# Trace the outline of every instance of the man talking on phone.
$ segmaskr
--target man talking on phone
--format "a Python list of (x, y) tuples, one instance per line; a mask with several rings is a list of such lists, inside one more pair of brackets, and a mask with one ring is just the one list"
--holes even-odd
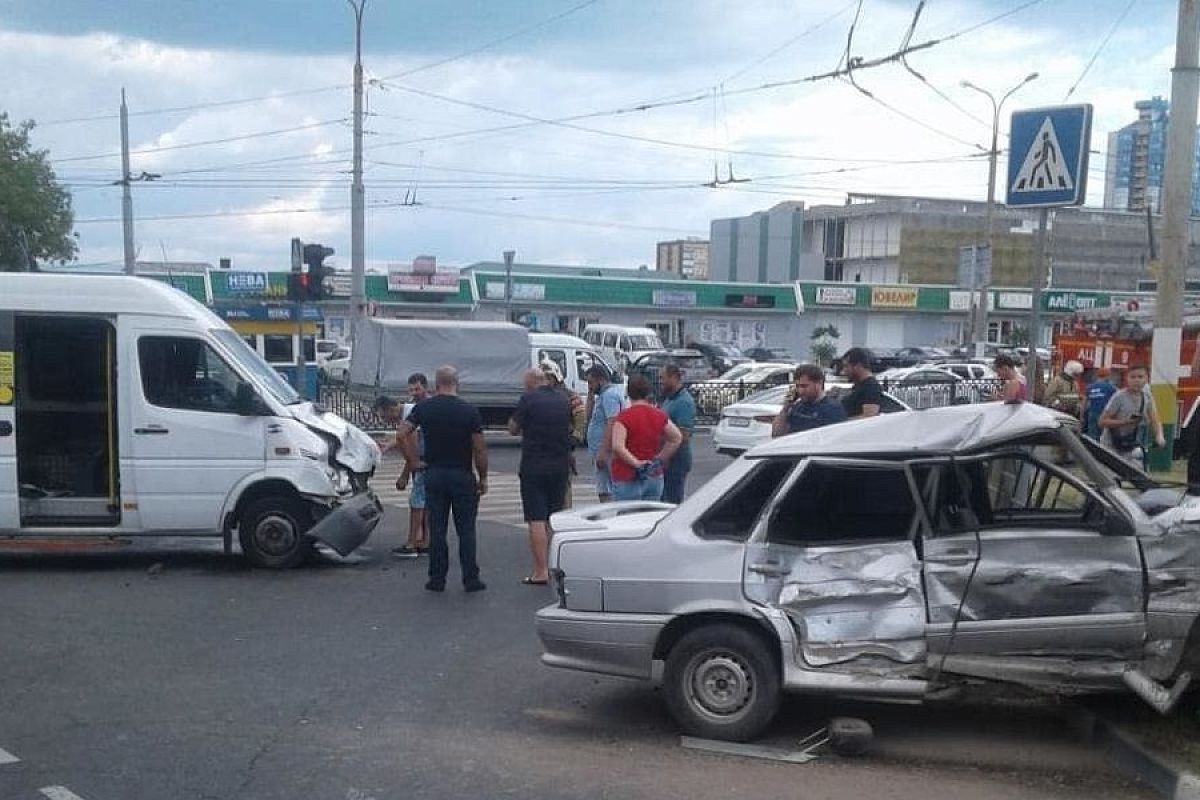
[(776, 437), (837, 423), (848, 419), (843, 405), (825, 394), (825, 375), (820, 367), (808, 363), (797, 366), (793, 374), (794, 382), (782, 409), (772, 423), (772, 436)]

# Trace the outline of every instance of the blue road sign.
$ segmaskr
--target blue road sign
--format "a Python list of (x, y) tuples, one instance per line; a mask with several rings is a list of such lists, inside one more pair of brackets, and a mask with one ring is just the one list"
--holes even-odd
[(1085, 202), (1092, 115), (1092, 105), (1071, 105), (1015, 111), (1011, 117), (1006, 203), (1010, 207), (1041, 207), (1079, 205)]

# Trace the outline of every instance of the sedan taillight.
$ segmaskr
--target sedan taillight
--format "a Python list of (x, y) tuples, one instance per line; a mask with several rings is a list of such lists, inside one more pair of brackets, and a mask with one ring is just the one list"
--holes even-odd
[(758, 415), (753, 417), (754, 421), (761, 423), (769, 424), (773, 423), (775, 419), (775, 415)]

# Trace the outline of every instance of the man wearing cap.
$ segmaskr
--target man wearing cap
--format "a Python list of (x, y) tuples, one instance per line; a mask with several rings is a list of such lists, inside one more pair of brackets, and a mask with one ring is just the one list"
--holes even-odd
[(532, 566), (530, 572), (521, 582), (527, 585), (545, 585), (548, 581), (549, 518), (552, 514), (564, 508), (570, 466), (572, 419), (569, 401), (565, 395), (548, 382), (542, 369), (530, 369), (524, 376), (525, 385), (536, 387), (523, 394), (508, 425), (510, 434), (522, 436), (519, 472), (521, 498), (524, 518), (528, 526)]
[[(571, 413), (572, 425), (572, 449), (586, 445), (586, 428), (587, 424), (586, 403), (582, 397), (565, 385), (564, 376), (558, 364), (547, 357), (541, 361), (539, 366), (548, 385), (564, 395), (567, 399)], [(575, 455), (572, 451), (570, 458), (568, 480), (564, 508), (573, 507), (572, 487), (573, 479), (578, 473)]]
[(1052, 380), (1046, 389), (1044, 396), (1044, 404), (1053, 409), (1070, 415), (1079, 418), (1081, 409), (1081, 399), (1077, 381), (1084, 369), (1082, 364), (1075, 360), (1069, 360), (1064, 365), (1061, 373)]

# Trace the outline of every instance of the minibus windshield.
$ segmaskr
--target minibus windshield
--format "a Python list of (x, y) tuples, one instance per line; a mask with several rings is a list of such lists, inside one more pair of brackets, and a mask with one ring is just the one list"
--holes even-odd
[(227, 349), (230, 356), (245, 373), (254, 377), (279, 402), (286, 405), (298, 404), (303, 401), (300, 395), (257, 352), (250, 348), (240, 335), (229, 329), (213, 329), (212, 333)]

